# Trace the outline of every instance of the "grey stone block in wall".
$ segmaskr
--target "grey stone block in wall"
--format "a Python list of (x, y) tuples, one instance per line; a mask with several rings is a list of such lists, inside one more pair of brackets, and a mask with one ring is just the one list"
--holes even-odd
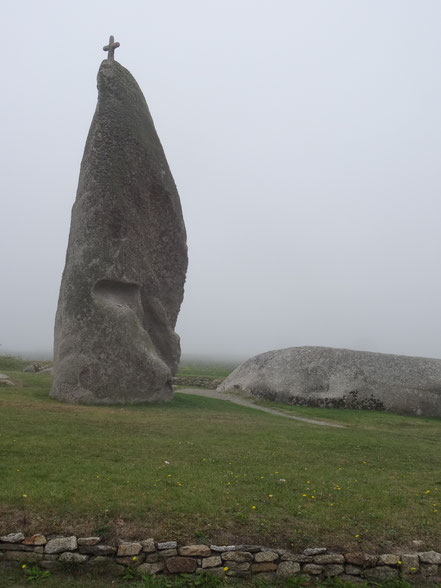
[(151, 116), (141, 90), (130, 72), (114, 60), (107, 59), (102, 62), (98, 74), (98, 102), (87, 140), (82, 161), (77, 195), (72, 211), (70, 234), (55, 323), (53, 398), (73, 403), (96, 404), (168, 401), (172, 396), (172, 376), (176, 372), (180, 356), (179, 338), (174, 330), (183, 295), (187, 264), (186, 235), (179, 196)]
[(376, 567), (367, 569), (362, 572), (362, 577), (368, 580), (378, 581), (381, 582), (398, 578), (398, 570), (387, 566)]
[(78, 553), (67, 552), (63, 552), (59, 557), (58, 561), (66, 563), (82, 563), (88, 560), (90, 556), (80, 554)]
[(142, 546), (142, 551), (146, 553), (154, 553), (155, 551), (155, 542), (153, 538), (149, 538), (141, 541), (140, 542)]
[(202, 568), (211, 568), (222, 565), (222, 560), (220, 556), (211, 556), (203, 559), (202, 562)]
[(137, 569), (137, 571), (141, 574), (155, 575), (156, 574), (160, 572), (164, 569), (164, 563), (165, 562), (162, 561), (155, 563), (145, 563), (140, 565)]
[(138, 542), (124, 542), (118, 546), (117, 557), (136, 556), (140, 553), (142, 549), (142, 545)]
[(253, 556), (250, 552), (236, 551), (228, 551), (221, 554), (222, 560), (226, 562), (235, 562), (240, 563), (245, 562), (249, 562), (253, 561)]
[(441, 564), (441, 553), (440, 553), (433, 551), (430, 551), (426, 552), (421, 552), (418, 554), (419, 558), (422, 563), (435, 564)]
[(278, 554), (272, 551), (261, 551), (263, 552), (256, 553), (255, 556), (255, 561), (258, 562), (273, 562), (277, 560), (278, 560), (279, 556)]
[(166, 542), (161, 542), (157, 543), (157, 547), (159, 550), (163, 550), (176, 549), (177, 547), (177, 542), (175, 541), (170, 541)]
[(324, 407), (355, 408), (374, 410), (386, 410), (403, 414), (441, 417), (441, 359), (393, 355), (322, 347), (293, 347), (260, 354), (248, 360), (236, 368), (218, 387), (219, 391), (242, 390), (254, 396), (283, 403)]
[(77, 540), (75, 536), (71, 536), (69, 537), (61, 537), (53, 539), (47, 542), (45, 546), (45, 553), (49, 554), (53, 554), (68, 551), (72, 551), (77, 549)]
[(282, 561), (279, 565), (277, 571), (277, 575), (280, 576), (291, 576), (296, 574), (299, 573), (300, 569), (300, 564), (296, 562), (292, 561)]

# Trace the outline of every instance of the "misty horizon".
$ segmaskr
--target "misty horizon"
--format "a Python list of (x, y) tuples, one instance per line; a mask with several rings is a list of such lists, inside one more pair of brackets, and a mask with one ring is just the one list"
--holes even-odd
[[(51, 357), (54, 321), (82, 155), (97, 100), (96, 77), (110, 33), (121, 45), (114, 57), (134, 75), (145, 96), (180, 195), (188, 239), (189, 263), (184, 299), (176, 328), (184, 356), (242, 360), (272, 349), (299, 346), (324, 346), (386, 353), (441, 358), (441, 276), (437, 270), (441, 248), (440, 216), (441, 156), (441, 40), (437, 26), (441, 16), (441, 5), (434, 0), (417, 3), (407, 0), (356, 2), (251, 1), (206, 3), (201, 0), (169, 1), (157, 6), (136, 0), (126, 7), (113, 0), (62, 6), (51, 0), (26, 7), (10, 3), (3, 5), (6, 88), (0, 97), (3, 119), (1, 194), (2, 200), (0, 319), (0, 352), (36, 358)], [(24, 40), (33, 38), (38, 29), (38, 42), (30, 48)]]

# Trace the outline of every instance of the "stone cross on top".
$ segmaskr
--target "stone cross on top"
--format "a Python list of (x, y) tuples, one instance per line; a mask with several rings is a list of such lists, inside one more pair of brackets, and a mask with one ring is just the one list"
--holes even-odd
[(114, 61), (114, 53), (115, 49), (119, 47), (121, 43), (117, 42), (114, 42), (114, 37), (110, 35), (109, 40), (109, 44), (103, 47), (103, 50), (108, 52), (108, 54), (107, 59), (110, 61)]

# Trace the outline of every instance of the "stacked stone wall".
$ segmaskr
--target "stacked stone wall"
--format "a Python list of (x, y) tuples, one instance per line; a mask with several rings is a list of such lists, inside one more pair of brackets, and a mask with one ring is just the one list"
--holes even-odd
[(335, 552), (323, 547), (308, 548), (299, 554), (289, 550), (250, 545), (214, 545), (196, 544), (179, 546), (176, 541), (156, 542), (153, 538), (126, 541), (120, 540), (117, 545), (108, 544), (99, 537), (84, 537), (35, 534), (27, 537), (20, 531), (0, 537), (0, 565), (37, 565), (44, 569), (59, 571), (76, 566), (117, 576), (123, 574), (128, 566), (138, 573), (146, 575), (162, 575), (182, 573), (191, 574), (211, 573), (220, 576), (236, 576), (245, 577), (256, 575), (267, 579), (302, 576), (318, 581), (333, 577), (355, 584), (367, 581), (380, 582), (402, 578), (416, 586), (441, 584), (441, 553), (433, 551), (415, 552), (399, 552), (376, 554), (369, 554), (362, 552)]

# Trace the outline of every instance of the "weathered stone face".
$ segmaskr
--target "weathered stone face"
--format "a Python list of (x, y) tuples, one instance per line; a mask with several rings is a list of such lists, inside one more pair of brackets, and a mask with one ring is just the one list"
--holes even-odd
[(322, 347), (294, 347), (264, 353), (249, 359), (234, 370), (217, 389), (221, 391), (232, 390), (243, 390), (254, 396), (289, 404), (388, 411), (406, 414), (441, 417), (441, 360), (428, 358), (393, 355)]
[(84, 151), (76, 200), (73, 207), (70, 234), (56, 317), (54, 350), (55, 370), (51, 395), (67, 402), (101, 404), (165, 401), (172, 397), (171, 379), (177, 368), (180, 356), (179, 338), (174, 330), (183, 295), (187, 263), (186, 233), (178, 193), (142, 92), (131, 74), (117, 62), (104, 60), (98, 72), (98, 102)]

